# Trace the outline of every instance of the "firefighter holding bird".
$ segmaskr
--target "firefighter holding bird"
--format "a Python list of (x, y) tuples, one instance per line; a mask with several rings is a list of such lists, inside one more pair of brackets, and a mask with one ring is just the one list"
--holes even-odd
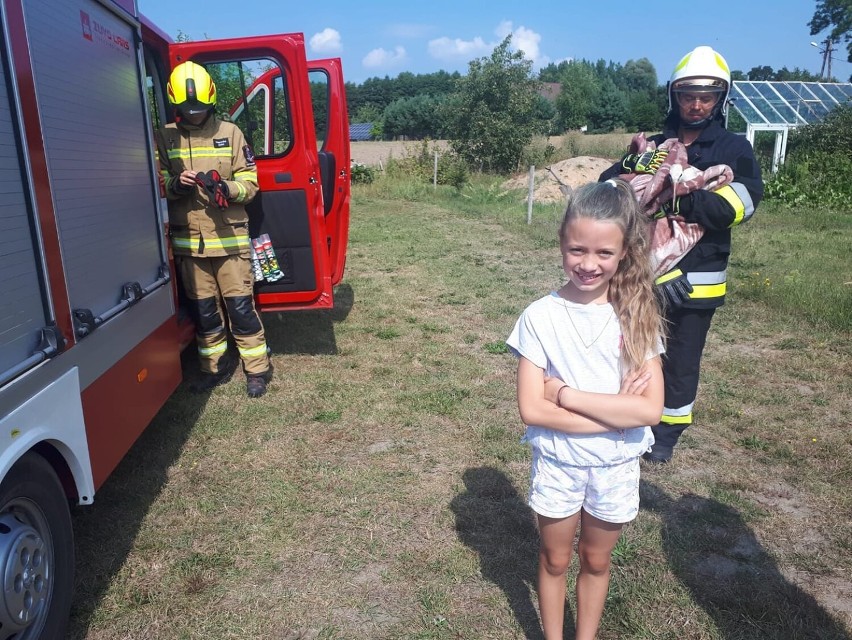
[[(659, 215), (678, 217), (687, 223), (700, 225), (704, 232), (675, 267), (657, 278), (655, 284), (660, 297), (665, 301), (668, 338), (663, 363), (665, 387), (665, 405), (660, 423), (652, 427), (655, 444), (642, 458), (653, 464), (669, 463), (681, 435), (693, 422), (693, 407), (697, 396), (701, 358), (714, 313), (724, 303), (728, 260), (731, 248), (731, 229), (749, 220), (764, 195), (761, 172), (750, 144), (745, 138), (725, 130), (726, 115), (731, 87), (731, 74), (726, 60), (709, 46), (700, 46), (685, 55), (675, 67), (667, 86), (669, 108), (662, 133), (649, 139), (657, 149), (665, 140), (676, 139), (686, 148), (688, 165), (703, 172), (721, 164), (732, 169), (733, 181), (715, 190), (697, 189), (663, 204)], [(601, 182), (624, 173), (654, 173), (661, 165), (661, 158), (629, 155), (600, 175)]]
[(250, 256), (252, 249), (245, 206), (254, 198), (258, 190), (254, 156), (240, 128), (215, 116), (216, 86), (203, 66), (189, 61), (176, 66), (170, 76), (167, 88), (168, 98), (176, 110), (176, 122), (168, 124), (157, 132), (158, 155), (168, 201), (171, 243), (177, 266), (196, 324), (196, 338), (202, 376), (192, 389), (204, 393), (229, 380), (236, 366), (236, 361), (229, 352), (225, 314), (246, 375), (248, 397), (263, 396), (273, 373), (262, 324), (254, 303)]

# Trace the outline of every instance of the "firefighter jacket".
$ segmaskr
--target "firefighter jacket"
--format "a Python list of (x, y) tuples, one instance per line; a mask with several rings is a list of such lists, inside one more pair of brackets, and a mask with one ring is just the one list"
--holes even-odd
[[(677, 266), (687, 277), (693, 288), (690, 299), (682, 305), (687, 308), (715, 308), (723, 305), (726, 288), (726, 272), (731, 246), (731, 228), (750, 219), (763, 196), (763, 184), (759, 166), (755, 159), (752, 147), (746, 138), (727, 131), (717, 118), (704, 128), (697, 139), (687, 147), (689, 165), (703, 171), (714, 165), (725, 164), (732, 168), (734, 181), (716, 191), (698, 190), (683, 198), (679, 213), (687, 222), (700, 224), (705, 232), (694, 247), (681, 259)], [(678, 138), (678, 120), (670, 117), (666, 122), (663, 132), (648, 139), (658, 146), (668, 138)], [(618, 162), (599, 176), (601, 181), (614, 177), (624, 170)]]
[[(157, 132), (157, 153), (169, 203), (170, 232), (173, 252), (177, 255), (216, 257), (228, 255), (249, 255), (251, 247), (248, 232), (248, 216), (244, 206), (254, 198), (258, 190), (256, 169), (253, 154), (240, 129), (232, 123), (223, 121), (212, 115), (198, 127), (186, 123), (168, 124)], [(188, 193), (182, 192), (178, 177), (183, 170), (206, 172), (216, 169), (229, 190), (229, 206), (222, 210), (212, 203), (202, 188), (195, 186)]]

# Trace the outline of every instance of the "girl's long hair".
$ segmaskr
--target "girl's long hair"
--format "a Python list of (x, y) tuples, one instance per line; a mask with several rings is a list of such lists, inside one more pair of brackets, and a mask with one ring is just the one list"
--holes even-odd
[(615, 223), (621, 228), (624, 236), (624, 248), (626, 252), (609, 284), (609, 299), (619, 320), (623, 337), (622, 358), (628, 370), (641, 367), (651, 353), (656, 353), (657, 340), (664, 338), (664, 323), (658, 299), (653, 290), (653, 274), (650, 262), (650, 222), (641, 211), (631, 187), (623, 180), (615, 179), (600, 183), (591, 183), (578, 188), (573, 194), (569, 202), (559, 231), (560, 245), (564, 242), (567, 225), (575, 219), (582, 218)]

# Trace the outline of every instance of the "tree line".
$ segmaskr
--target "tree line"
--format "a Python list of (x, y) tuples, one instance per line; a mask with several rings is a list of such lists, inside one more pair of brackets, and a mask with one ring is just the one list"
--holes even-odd
[[(476, 82), (475, 76), (487, 69), (490, 75), (513, 79), (521, 90), (530, 92), (530, 116), (537, 122), (542, 133), (556, 135), (579, 129), (603, 133), (619, 129), (655, 131), (661, 127), (667, 106), (665, 83), (660, 85), (656, 69), (646, 57), (624, 63), (601, 60), (593, 61), (582, 59), (550, 64), (533, 74), (530, 68), (520, 69), (523, 58), (509, 59), (508, 46), (489, 57), (472, 61), (467, 75), (442, 71), (426, 74), (401, 73), (396, 77), (370, 78), (360, 84), (346, 83), (346, 91), (351, 123), (372, 123), (374, 137), (380, 139), (445, 139), (453, 125), (453, 107)], [(777, 70), (765, 65), (753, 67), (746, 72), (736, 70), (732, 72), (732, 80), (820, 81), (817, 75), (798, 68), (791, 70), (785, 67)]]

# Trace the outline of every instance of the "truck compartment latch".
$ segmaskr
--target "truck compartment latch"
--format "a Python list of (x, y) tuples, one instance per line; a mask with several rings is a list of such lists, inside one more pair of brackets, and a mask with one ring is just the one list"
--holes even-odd
[(121, 299), (131, 304), (135, 303), (143, 297), (143, 291), (141, 285), (137, 282), (131, 282), (123, 284), (122, 293)]
[(86, 336), (92, 332), (97, 326), (95, 318), (91, 310), (89, 309), (75, 309), (73, 312), (73, 317), (76, 335), (81, 338)]

